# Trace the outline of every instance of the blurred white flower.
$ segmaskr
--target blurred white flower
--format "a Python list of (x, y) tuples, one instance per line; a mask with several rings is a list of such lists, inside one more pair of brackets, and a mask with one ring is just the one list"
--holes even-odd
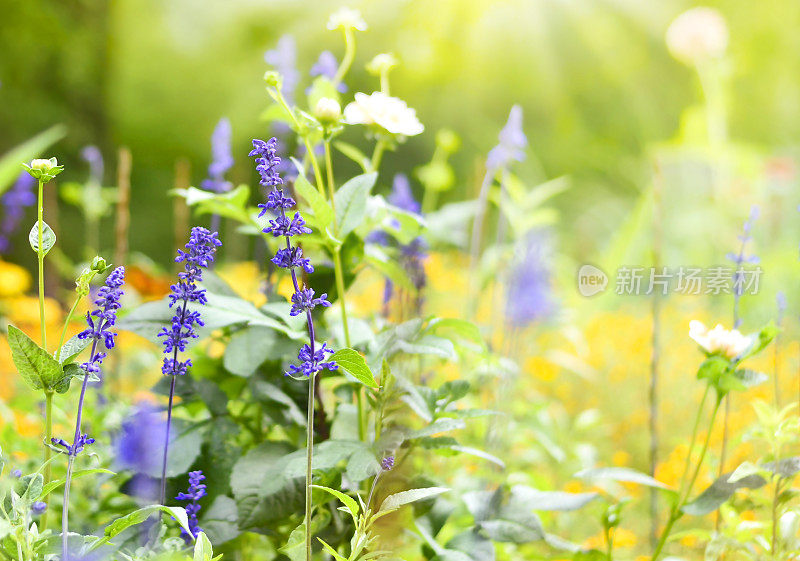
[(350, 29), (354, 29), (360, 31), (365, 31), (368, 27), (366, 23), (363, 19), (360, 12), (357, 10), (346, 7), (342, 7), (331, 15), (327, 23), (327, 30), (335, 30), (340, 28), (345, 30)]
[(714, 328), (709, 330), (702, 322), (693, 319), (690, 323), (689, 334), (690, 338), (696, 342), (709, 354), (720, 354), (729, 359), (733, 359), (739, 356), (743, 353), (752, 345), (753, 341), (751, 337), (743, 335), (737, 329), (729, 330), (725, 329), (721, 324), (717, 324)]
[(697, 7), (688, 10), (679, 15), (670, 25), (666, 33), (666, 41), (668, 49), (673, 56), (685, 63), (696, 63), (722, 56), (728, 45), (729, 35), (726, 23), (722, 15), (717, 10), (707, 7)]
[(345, 121), (350, 124), (376, 125), (393, 134), (408, 136), (413, 136), (424, 132), (424, 127), (417, 118), (415, 110), (407, 106), (406, 102), (398, 98), (391, 97), (381, 92), (374, 92), (370, 96), (360, 92), (355, 94), (355, 101), (346, 106), (344, 112)]

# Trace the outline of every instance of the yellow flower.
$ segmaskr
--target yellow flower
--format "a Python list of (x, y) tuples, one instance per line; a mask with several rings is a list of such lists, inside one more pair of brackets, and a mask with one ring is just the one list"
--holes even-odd
[(31, 284), (31, 278), (28, 272), (23, 268), (17, 265), (0, 260), (0, 298), (7, 298), (24, 294), (29, 288)]

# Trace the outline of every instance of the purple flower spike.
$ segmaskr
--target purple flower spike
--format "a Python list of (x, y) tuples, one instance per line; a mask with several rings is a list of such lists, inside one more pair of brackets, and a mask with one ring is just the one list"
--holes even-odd
[(198, 501), (207, 495), (206, 485), (201, 482), (206, 479), (201, 470), (189, 472), (189, 487), (187, 492), (179, 492), (175, 499), (182, 501), (189, 501), (185, 508), (188, 517), (189, 527), (191, 534), (181, 528), (181, 536), (188, 546), (193, 542), (202, 530), (199, 525), (197, 514), (202, 508)]
[(163, 342), (165, 356), (162, 367), (162, 373), (166, 375), (184, 375), (191, 364), (191, 360), (179, 361), (177, 357), (178, 352), (184, 352), (190, 339), (197, 338), (195, 326), (204, 326), (200, 312), (187, 310), (188, 303), (207, 304), (205, 290), (198, 287), (197, 283), (202, 281), (202, 270), (213, 264), (217, 247), (222, 245), (218, 238), (218, 234), (201, 227), (193, 227), (190, 238), (185, 247), (186, 251), (179, 249), (175, 262), (184, 263), (185, 269), (178, 274), (179, 282), (171, 286), (170, 302), (169, 307), (176, 310), (170, 329), (165, 326), (157, 336), (165, 338)]
[(393, 469), (395, 462), (395, 457), (390, 455), (391, 456), (384, 457), (381, 461), (381, 468), (385, 471), (389, 471)]
[(208, 169), (208, 177), (201, 183), (201, 187), (208, 191), (219, 193), (228, 192), (233, 185), (225, 179), (225, 175), (234, 164), (231, 148), (232, 134), (232, 130), (230, 122), (227, 118), (221, 118), (213, 132), (211, 138), (212, 154), (212, 161)]

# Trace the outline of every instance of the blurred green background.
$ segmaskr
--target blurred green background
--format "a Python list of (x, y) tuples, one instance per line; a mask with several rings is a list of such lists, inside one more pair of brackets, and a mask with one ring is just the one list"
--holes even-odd
[[(625, 0), (411, 0), (348, 3), (361, 11), (371, 29), (358, 35), (357, 61), (348, 80), (350, 92), (375, 90), (374, 80), (362, 67), (375, 53), (392, 51), (403, 63), (392, 75), (392, 92), (416, 109), (427, 133), (409, 140), (385, 165), (389, 172), (422, 164), (430, 157), (435, 129), (450, 127), (463, 137), (463, 147), (454, 159), (460, 181), (448, 199), (474, 197), (484, 161), (514, 102), (523, 106), (530, 150), (519, 174), (530, 184), (568, 174), (572, 188), (553, 202), (561, 213), (562, 247), (577, 259), (592, 258), (630, 214), (653, 175), (653, 148), (680, 137), (680, 146), (691, 145), (691, 107), (703, 102), (696, 72), (669, 56), (663, 37), (674, 16), (695, 4), (689, 2)], [(259, 116), (269, 102), (263, 86), (264, 54), (286, 32), (296, 38), (302, 91), (309, 82), (308, 70), (323, 49), (342, 57), (341, 34), (325, 30), (325, 21), (342, 1), (184, 0), (2, 0), (0, 70), (0, 153), (55, 123), (67, 124), (68, 136), (50, 151), (68, 166), (61, 181), (84, 181), (89, 169), (79, 157), (81, 146), (98, 144), (107, 158), (105, 184), (113, 184), (117, 146), (128, 146), (133, 154), (131, 248), (166, 264), (172, 253), (172, 206), (167, 191), (172, 187), (175, 163), (180, 157), (191, 161), (193, 184), (202, 181), (210, 156), (209, 136), (220, 116), (232, 119), (236, 164), (231, 175), (234, 182), (252, 182), (252, 164), (246, 156), (251, 138), (270, 134)], [(729, 74), (726, 95), (731, 143), (762, 173), (761, 157), (793, 153), (800, 122), (800, 4), (793, 0), (706, 2), (721, 11), (730, 27)], [(690, 202), (677, 196), (688, 191), (679, 174), (666, 173), (666, 193), (678, 216)], [(738, 228), (754, 198), (746, 190), (731, 197), (730, 228)], [(60, 236), (66, 253), (76, 255), (83, 242), (76, 236)], [(73, 208), (62, 205), (61, 229), (79, 221)], [(31, 259), (18, 235), (16, 258)], [(341, 157), (337, 168), (355, 173), (355, 165)], [(719, 247), (730, 247), (731, 239), (721, 235)], [(719, 203), (712, 201), (702, 207), (705, 212)]]

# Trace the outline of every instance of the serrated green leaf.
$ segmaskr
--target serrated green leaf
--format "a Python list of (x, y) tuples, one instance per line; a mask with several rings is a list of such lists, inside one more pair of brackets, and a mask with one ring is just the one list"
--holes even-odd
[(337, 351), (331, 356), (329, 360), (335, 362), (358, 381), (368, 387), (373, 388), (379, 388), (373, 374), (362, 355), (353, 349), (345, 348)]
[(61, 364), (23, 332), (12, 325), (9, 325), (7, 338), (12, 354), (12, 359), (19, 373), (32, 389), (37, 390), (54, 391), (58, 385), (62, 382), (65, 375)]
[(338, 490), (319, 485), (312, 485), (312, 487), (323, 490), (331, 494), (337, 498), (346, 506), (352, 517), (355, 525), (357, 523), (357, 517), (360, 511), (360, 508), (357, 502), (353, 498)]
[[(42, 243), (43, 253), (45, 256), (56, 243), (56, 236), (50, 226), (45, 222), (43, 222)], [(39, 242), (39, 221), (37, 220), (31, 229), (29, 235), (29, 243), (34, 252), (38, 254)]]
[(357, 176), (351, 179), (339, 188), (334, 197), (336, 213), (337, 233), (339, 238), (343, 239), (351, 232), (363, 223), (366, 215), (368, 197), (377, 179), (377, 172)]
[(294, 184), (295, 191), (310, 205), (318, 226), (323, 229), (331, 223), (334, 217), (334, 213), (333, 209), (317, 188), (311, 185), (303, 174), (299, 174)]
[(430, 487), (426, 488), (413, 489), (393, 494), (386, 497), (379, 508), (379, 512), (391, 511), (408, 504), (433, 497), (449, 491), (449, 488), (441, 487)]

